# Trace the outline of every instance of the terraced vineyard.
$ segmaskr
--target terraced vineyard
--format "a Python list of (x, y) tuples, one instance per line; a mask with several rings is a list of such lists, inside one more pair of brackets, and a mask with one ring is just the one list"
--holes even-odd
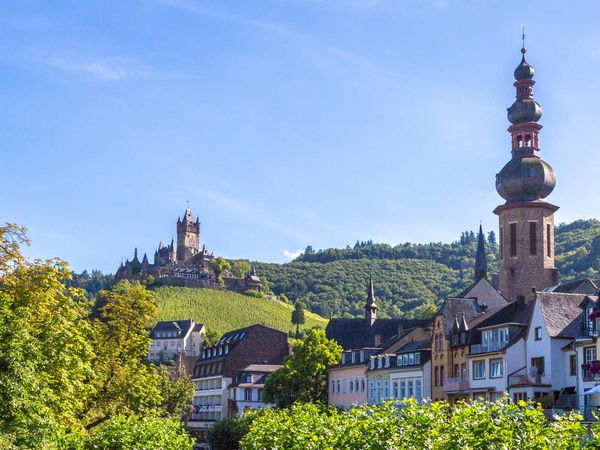
[[(197, 289), (170, 287), (160, 287), (155, 290), (158, 306), (160, 320), (193, 319), (197, 322), (204, 323), (211, 332), (218, 331), (219, 334), (231, 330), (255, 324), (261, 324), (287, 332), (294, 329), (290, 321), (293, 307), (288, 304), (266, 298), (256, 298), (228, 291), (217, 291), (209, 289)], [(328, 320), (307, 311), (305, 314), (306, 322), (302, 328), (320, 327), (325, 328)]]

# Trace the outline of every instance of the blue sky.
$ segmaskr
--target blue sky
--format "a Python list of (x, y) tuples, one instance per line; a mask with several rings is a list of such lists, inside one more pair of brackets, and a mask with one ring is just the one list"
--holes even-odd
[(121, 259), (132, 255), (133, 246), (152, 254), (160, 239), (170, 240), (187, 201), (202, 221), (202, 240), (216, 255), (282, 262), (298, 248), (344, 246), (367, 238), (390, 243), (455, 240), (463, 229), (498, 227), (492, 209), (501, 202), (494, 188), (494, 177), (510, 156), (506, 109), (514, 99), (512, 71), (520, 59), (520, 24), (527, 24), (528, 61), (536, 68), (536, 97), (543, 107), (542, 156), (556, 169), (558, 184), (549, 200), (560, 206), (558, 222), (600, 216), (599, 176), (600, 105), (600, 6), (599, 2), (434, 0), (302, 0), (210, 1), (196, 0), (62, 1), (25, 0), (0, 4), (0, 144), (3, 168), (0, 219), (25, 224), (30, 230), (32, 257), (62, 257), (77, 270), (96, 268), (114, 272)]

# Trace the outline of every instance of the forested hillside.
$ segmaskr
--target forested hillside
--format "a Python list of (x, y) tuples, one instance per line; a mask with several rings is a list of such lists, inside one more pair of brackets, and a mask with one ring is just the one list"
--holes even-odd
[[(309, 246), (303, 254), (293, 262), (281, 265), (256, 263), (260, 273), (268, 279), (272, 290), (278, 294), (284, 293), (292, 301), (302, 301), (312, 310), (324, 316), (353, 316), (362, 314), (368, 277), (371, 273), (376, 281), (375, 288), (381, 315), (385, 317), (406, 316), (411, 317), (429, 310), (447, 296), (459, 292), (473, 280), (473, 268), (476, 249), (476, 234), (470, 231), (463, 233), (458, 241), (449, 244), (443, 243), (417, 244), (406, 243), (395, 246), (374, 243), (370, 241), (357, 243), (344, 249), (328, 249), (315, 251)], [(600, 266), (600, 224), (598, 220), (590, 219), (556, 226), (556, 262), (564, 281), (586, 276), (597, 277)], [(488, 262), (490, 274), (497, 272), (497, 249), (496, 237), (493, 232), (487, 235)]]
[[(285, 294), (292, 302), (303, 301), (310, 310), (324, 317), (362, 315), (368, 277), (373, 274), (381, 317), (417, 316), (432, 310), (443, 298), (459, 292), (472, 282), (477, 239), (474, 232), (466, 231), (453, 243), (441, 243), (419, 244), (406, 243), (395, 246), (374, 243), (370, 241), (357, 243), (342, 249), (328, 249), (316, 251), (309, 246), (303, 254), (293, 262), (285, 264), (254, 263), (262, 276), (266, 277), (272, 290), (277, 294)], [(555, 234), (556, 246), (556, 263), (564, 282), (580, 277), (597, 277), (600, 269), (600, 220), (590, 219), (557, 225)], [(97, 271), (75, 275), (74, 283), (93, 293), (109, 284), (112, 278)], [(486, 237), (490, 278), (497, 270), (497, 244), (495, 232), (489, 232)]]

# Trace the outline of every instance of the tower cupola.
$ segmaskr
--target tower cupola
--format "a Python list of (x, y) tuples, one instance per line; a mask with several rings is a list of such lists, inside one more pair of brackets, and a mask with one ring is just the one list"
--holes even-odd
[(540, 149), (539, 133), (542, 127), (538, 122), (542, 115), (542, 106), (533, 99), (534, 69), (525, 59), (526, 48), (521, 49), (522, 59), (514, 72), (515, 80), (516, 98), (513, 104), (507, 109), (507, 116), (512, 125), (507, 129), (511, 135), (511, 148), (512, 158), (496, 176), (496, 190), (507, 202), (533, 201), (545, 198), (553, 191), (556, 183), (555, 173), (551, 166), (539, 157)]
[[(520, 298), (531, 299), (536, 291), (557, 284), (558, 280), (558, 273), (554, 263), (554, 214), (558, 207), (543, 200), (551, 194), (556, 184), (556, 175), (551, 166), (540, 158), (540, 146), (539, 133), (542, 127), (538, 122), (542, 116), (542, 107), (533, 97), (534, 76), (535, 71), (525, 58), (526, 50), (523, 44), (521, 51), (521, 61), (514, 72), (516, 95), (516, 99), (508, 109), (507, 116), (511, 124), (508, 130), (511, 136), (511, 158), (496, 176), (496, 190), (505, 202), (493, 211), (499, 216), (500, 256), (499, 269), (500, 292), (511, 301)], [(476, 278), (480, 269), (476, 268)]]

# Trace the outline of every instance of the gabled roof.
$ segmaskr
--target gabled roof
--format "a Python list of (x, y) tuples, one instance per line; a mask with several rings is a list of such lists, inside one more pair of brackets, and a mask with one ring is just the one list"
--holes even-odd
[(189, 331), (194, 325), (198, 326), (203, 327), (203, 324), (195, 324), (192, 319), (186, 319), (188, 320), (170, 321), (159, 321), (151, 331), (150, 336), (153, 339), (169, 339), (163, 336), (157, 338), (157, 332), (162, 332), (177, 333), (176, 336), (170, 338), (183, 338)]
[(546, 328), (550, 337), (559, 338), (573, 338), (577, 336), (582, 322), (582, 318), (583, 308), (589, 301), (596, 302), (599, 297), (580, 294), (575, 294), (552, 292), (538, 292), (536, 295), (536, 300), (539, 304)]
[(378, 336), (379, 342), (376, 346), (380, 346), (398, 334), (399, 328), (403, 336), (409, 329), (426, 325), (429, 321), (421, 319), (376, 319), (371, 326), (370, 321), (363, 318), (348, 319), (342, 318), (334, 318), (329, 321), (326, 330), (327, 339), (333, 339), (346, 350), (351, 349), (356, 349), (368, 347), (375, 347), (376, 336)]
[(588, 278), (584, 278), (546, 288), (542, 291), (545, 292), (566, 293), (581, 294), (596, 295), (599, 289), (598, 285), (592, 279)]
[(494, 307), (506, 305), (508, 302), (502, 295), (485, 277), (472, 284), (454, 298), (473, 298), (477, 300), (480, 305), (484, 305), (490, 307)]
[(427, 340), (422, 340), (409, 342), (400, 348), (395, 351), (396, 354), (400, 354), (413, 351), (422, 350), (431, 350), (431, 339), (425, 339)]

